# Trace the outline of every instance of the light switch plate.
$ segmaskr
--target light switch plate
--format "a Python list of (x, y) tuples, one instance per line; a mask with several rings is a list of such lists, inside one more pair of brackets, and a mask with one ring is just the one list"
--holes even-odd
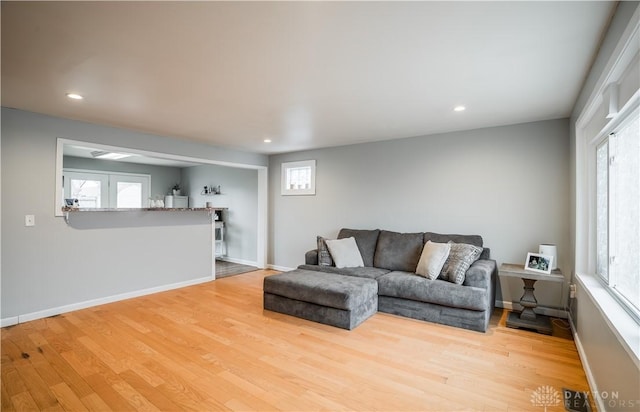
[(29, 227), (31, 226), (35, 226), (35, 215), (25, 215), (25, 226)]

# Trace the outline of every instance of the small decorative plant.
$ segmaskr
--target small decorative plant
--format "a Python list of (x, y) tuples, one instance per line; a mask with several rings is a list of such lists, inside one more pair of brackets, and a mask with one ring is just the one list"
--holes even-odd
[(179, 183), (177, 183), (173, 185), (171, 189), (174, 196), (179, 196), (181, 193), (181, 188)]

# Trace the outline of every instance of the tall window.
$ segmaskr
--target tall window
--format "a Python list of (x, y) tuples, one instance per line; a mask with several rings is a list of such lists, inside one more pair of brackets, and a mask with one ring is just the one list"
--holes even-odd
[(612, 291), (636, 316), (640, 315), (640, 122), (639, 111), (635, 110), (615, 131), (603, 139), (596, 149), (596, 269), (599, 275)]

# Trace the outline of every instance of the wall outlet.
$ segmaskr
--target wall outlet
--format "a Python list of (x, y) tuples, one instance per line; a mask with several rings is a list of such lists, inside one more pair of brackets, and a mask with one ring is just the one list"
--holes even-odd
[(572, 298), (572, 299), (576, 297), (576, 285), (574, 284), (570, 284), (570, 298)]
[(35, 215), (25, 215), (25, 226), (29, 227), (31, 226), (35, 226)]

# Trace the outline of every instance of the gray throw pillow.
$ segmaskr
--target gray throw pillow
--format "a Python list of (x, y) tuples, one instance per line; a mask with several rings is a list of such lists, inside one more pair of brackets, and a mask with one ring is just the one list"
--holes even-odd
[(453, 283), (460, 284), (464, 283), (466, 272), (469, 268), (481, 255), (483, 248), (469, 244), (455, 243), (450, 241), (451, 248), (447, 259), (441, 272), (440, 277)]
[(317, 236), (318, 263), (318, 265), (323, 266), (334, 266), (334, 263), (324, 238), (320, 236)]

